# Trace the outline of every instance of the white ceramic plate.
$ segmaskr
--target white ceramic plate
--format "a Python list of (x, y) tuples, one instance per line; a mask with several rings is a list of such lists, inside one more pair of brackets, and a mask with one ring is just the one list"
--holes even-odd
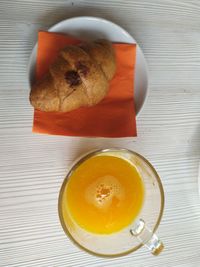
[[(93, 17), (75, 17), (60, 22), (56, 24), (49, 29), (50, 32), (60, 32), (69, 34), (81, 39), (86, 40), (104, 38), (114, 42), (136, 43), (135, 39), (126, 31), (122, 28), (114, 23), (101, 18)], [(137, 44), (136, 62), (135, 85), (135, 101), (136, 115), (138, 115), (142, 108), (144, 104), (145, 100), (147, 96), (148, 84), (148, 71), (146, 62), (141, 48)], [(37, 43), (33, 50), (29, 61), (28, 72), (29, 83), (31, 84), (34, 78), (34, 73), (36, 61)]]

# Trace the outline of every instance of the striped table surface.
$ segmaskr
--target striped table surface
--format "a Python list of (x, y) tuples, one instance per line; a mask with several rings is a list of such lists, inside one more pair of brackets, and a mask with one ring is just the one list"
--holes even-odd
[[(200, 265), (200, 198), (198, 192), (198, 171), (200, 152), (200, 29), (200, 2), (196, 0), (109, 0), (76, 0), (72, 1), (64, 0), (55, 1), (51, 0), (0, 0), (0, 267), (27, 267), (35, 266), (44, 267), (85, 267), (134, 266), (147, 267), (191, 267)], [(143, 50), (149, 66), (149, 86), (150, 92), (145, 107), (137, 119), (138, 138), (106, 139), (76, 138), (31, 134), (33, 111), (28, 101), (29, 89), (27, 78), (27, 63), (32, 49), (37, 39), (37, 30), (47, 29), (58, 21), (71, 17), (81, 15), (104, 17), (120, 25), (132, 34)], [(159, 257), (152, 257), (145, 248), (123, 257), (110, 259), (92, 256), (76, 247), (65, 235), (60, 225), (57, 212), (57, 204), (59, 189), (72, 161), (83, 153), (95, 148), (116, 147), (114, 146), (132, 149), (145, 156), (154, 165), (162, 179), (166, 201), (164, 215), (158, 231), (159, 235), (165, 243), (165, 249)]]

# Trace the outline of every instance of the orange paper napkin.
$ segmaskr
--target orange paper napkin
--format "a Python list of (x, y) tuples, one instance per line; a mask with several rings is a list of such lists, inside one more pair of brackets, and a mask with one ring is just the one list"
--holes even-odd
[[(86, 108), (82, 108), (69, 112), (43, 112), (36, 110), (34, 111), (33, 132), (58, 135), (75, 136), (104, 137), (121, 137), (136, 136), (136, 123), (134, 103), (134, 77), (136, 54), (136, 44), (113, 44), (116, 53), (117, 67), (116, 73), (113, 79), (110, 83), (110, 89), (108, 95), (98, 104), (92, 107)], [(78, 44), (80, 41), (64, 34), (58, 33), (45, 32), (41, 31), (38, 36), (38, 45), (36, 71), (36, 79), (40, 79), (47, 71), (49, 66), (55, 59), (60, 49), (70, 44)]]

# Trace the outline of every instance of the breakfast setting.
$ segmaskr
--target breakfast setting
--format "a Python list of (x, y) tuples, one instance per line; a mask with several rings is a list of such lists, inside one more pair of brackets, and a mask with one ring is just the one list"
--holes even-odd
[[(165, 8), (158, 5), (159, 19), (155, 13), (155, 20), (151, 21), (148, 11), (158, 1), (141, 1), (128, 2), (110, 1), (106, 3), (111, 19), (99, 9), (104, 4), (99, 1), (40, 1), (20, 1), (14, 1), (10, 10), (4, 1), (0, 1), (1, 7), (6, 9), (19, 29), (24, 29), (23, 38), (31, 49), (26, 50), (26, 70), (22, 78), (17, 79), (18, 69), (14, 70), (22, 52), (11, 65), (17, 85), (7, 76), (0, 81), (2, 109), (13, 124), (5, 124), (7, 119), (0, 121), (2, 156), (0, 183), (1, 202), (0, 207), (0, 252), (2, 259), (0, 266), (65, 266), (70, 267), (99, 266), (172, 266), (187, 267), (197, 266), (200, 261), (200, 201), (198, 193), (199, 137), (197, 131), (200, 115), (198, 85), (194, 79), (191, 87), (186, 74), (179, 83), (181, 70), (175, 64), (180, 58), (167, 52), (169, 41), (163, 32), (174, 37), (174, 50), (182, 38), (181, 32), (173, 36), (173, 25), (170, 30), (162, 25), (168, 19), (161, 16)], [(39, 17), (45, 10), (48, 6), (51, 11), (47, 16)], [(0, 56), (3, 60), (4, 46), (0, 46)], [(154, 25), (156, 19), (160, 21), (157, 31)], [(8, 50), (12, 48), (11, 39), (7, 42)], [(87, 3), (94, 4), (92, 13)], [(1, 60), (1, 69), (8, 66)], [(128, 9), (136, 12), (134, 19)], [(13, 103), (15, 89), (18, 96)], [(34, 30), (30, 40), (30, 33), (32, 26)], [(13, 106), (10, 112), (6, 104)], [(2, 31), (5, 44), (7, 38)], [(142, 17), (141, 9), (147, 17)], [(178, 18), (172, 14), (174, 21)], [(53, 14), (57, 12), (55, 21)]]

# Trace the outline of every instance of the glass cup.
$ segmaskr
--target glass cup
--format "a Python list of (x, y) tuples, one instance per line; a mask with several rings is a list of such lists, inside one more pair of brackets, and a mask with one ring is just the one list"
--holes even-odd
[[(145, 245), (153, 255), (158, 255), (164, 248), (163, 244), (155, 233), (160, 223), (164, 207), (164, 193), (161, 181), (156, 171), (150, 163), (142, 156), (132, 151), (125, 149), (117, 149), (107, 149), (90, 152), (89, 154), (85, 155), (78, 159), (69, 172), (63, 183), (60, 191), (58, 207), (61, 224), (66, 234), (80, 247), (85, 250), (96, 255), (107, 256), (119, 256), (127, 254), (136, 250)], [(137, 217), (126, 227), (121, 230), (121, 231), (110, 234), (95, 234), (87, 231), (82, 228), (75, 222), (71, 219), (66, 208), (65, 207), (63, 199), (63, 193), (68, 181), (68, 180), (75, 169), (86, 160), (93, 156), (97, 156), (99, 155), (105, 155), (119, 157), (127, 161), (136, 167), (142, 179), (145, 191), (143, 205)], [(81, 190), (81, 188), (77, 188), (77, 190)]]

